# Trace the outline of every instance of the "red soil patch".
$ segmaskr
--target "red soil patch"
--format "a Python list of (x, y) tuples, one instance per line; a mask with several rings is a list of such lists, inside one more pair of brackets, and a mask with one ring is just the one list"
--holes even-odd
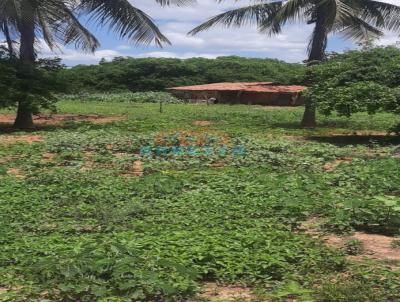
[(392, 248), (391, 243), (397, 239), (393, 237), (375, 234), (369, 234), (361, 232), (356, 232), (350, 236), (339, 236), (332, 234), (329, 235), (321, 233), (317, 226), (324, 222), (319, 218), (312, 218), (302, 224), (302, 230), (307, 234), (313, 237), (321, 238), (327, 245), (341, 249), (345, 247), (345, 243), (351, 240), (358, 240), (362, 242), (364, 247), (364, 250), (361, 255), (355, 256), (349, 256), (350, 259), (355, 260), (360, 260), (364, 257), (366, 257), (378, 260), (396, 260), (400, 261), (400, 249)]
[[(228, 302), (241, 301), (245, 302), (252, 301), (253, 295), (250, 288), (239, 286), (221, 286), (215, 283), (205, 283), (203, 288), (199, 294), (198, 293), (198, 298), (208, 301), (215, 302), (224, 301)], [(192, 302), (191, 301), (186, 302)]]
[(0, 160), (0, 164), (2, 164), (12, 161), (17, 158), (19, 157), (17, 156), (3, 156), (5, 157), (1, 157)]
[(199, 121), (195, 121), (194, 120), (193, 125), (198, 126), (204, 127), (206, 126), (210, 126), (212, 123), (210, 121), (198, 120)]
[(48, 162), (50, 162), (55, 158), (56, 154), (52, 153), (44, 153), (42, 156), (43, 161)]
[(368, 257), (373, 259), (382, 260), (396, 260), (400, 261), (400, 249), (391, 248), (391, 244), (395, 238), (387, 236), (374, 234), (368, 234), (360, 232), (357, 232), (351, 236), (341, 237), (331, 235), (326, 237), (325, 240), (327, 244), (339, 248), (343, 248), (346, 242), (350, 240), (358, 240), (362, 242), (364, 247), (364, 251), (361, 255), (357, 256), (350, 256), (351, 259), (357, 260), (363, 257)]
[(143, 162), (138, 160), (135, 160), (132, 165), (129, 169), (130, 170), (126, 171), (120, 175), (127, 177), (140, 177), (144, 175), (144, 171)]
[(90, 151), (85, 151), (84, 154), (83, 158), (85, 161), (84, 160), (84, 165), (80, 168), (80, 172), (87, 172), (93, 170), (95, 164), (92, 159), (92, 158), (95, 153)]
[(117, 158), (120, 159), (126, 158), (130, 156), (130, 154), (125, 152), (116, 152), (112, 154)]
[[(56, 125), (61, 124), (67, 122), (81, 122), (104, 123), (113, 122), (118, 121), (125, 120), (127, 116), (105, 116), (92, 114), (88, 115), (61, 114), (40, 114), (38, 115), (34, 115), (33, 119), (35, 125)], [(12, 125), (15, 119), (15, 114), (4, 114), (0, 116), (0, 125), (2, 124), (8, 126)]]
[(225, 163), (223, 162), (215, 162), (217, 163), (212, 163), (210, 166), (214, 168), (221, 168), (225, 167)]
[(0, 144), (14, 144), (20, 142), (30, 143), (29, 144), (36, 142), (40, 142), (43, 141), (42, 137), (39, 135), (3, 135), (1, 136), (0, 137)]
[(9, 175), (12, 175), (16, 177), (17, 178), (25, 178), (25, 176), (20, 169), (16, 168), (10, 168), (7, 170), (7, 174)]
[(325, 171), (330, 172), (334, 171), (340, 164), (344, 163), (348, 163), (352, 161), (353, 159), (348, 157), (344, 157), (344, 158), (337, 159), (333, 161), (326, 163), (324, 166)]

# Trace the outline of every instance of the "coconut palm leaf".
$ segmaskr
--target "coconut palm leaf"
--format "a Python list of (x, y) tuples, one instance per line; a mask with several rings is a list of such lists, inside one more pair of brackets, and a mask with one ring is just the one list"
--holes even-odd
[[(87, 51), (95, 51), (100, 45), (98, 41), (90, 31), (79, 21), (79, 17), (83, 14), (89, 15), (89, 20), (96, 22), (99, 27), (107, 27), (118, 34), (121, 38), (125, 38), (134, 43), (141, 43), (145, 44), (154, 43), (160, 46), (170, 43), (167, 38), (163, 35), (150, 17), (145, 13), (139, 9), (132, 6), (128, 0), (8, 0), (2, 0), (0, 3), (0, 30), (5, 36), (7, 29), (17, 29), (12, 36), (19, 37), (18, 27), (21, 22), (33, 17), (36, 29), (35, 34), (37, 39), (42, 39), (52, 49), (57, 48), (57, 44), (72, 44), (77, 48)], [(157, 3), (163, 6), (172, 4), (181, 6), (193, 3), (196, 0), (153, 0)], [(22, 4), (29, 9), (22, 10)]]
[(281, 6), (281, 3), (277, 2), (278, 3), (266, 4), (257, 4), (228, 11), (220, 14), (210, 19), (204, 23), (189, 32), (190, 35), (194, 35), (198, 33), (209, 29), (217, 25), (222, 25), (226, 27), (239, 27), (245, 25), (254, 24), (258, 25), (262, 23), (262, 21), (269, 17), (270, 15), (274, 15), (277, 11), (277, 8)]
[[(316, 24), (311, 38), (310, 45), (316, 45), (323, 48), (319, 53), (323, 53), (326, 47), (328, 33), (338, 33), (349, 39), (357, 40), (357, 41), (373, 37), (378, 37), (382, 35), (384, 29), (400, 31), (400, 5), (389, 4), (376, 0), (283, 0), (279, 1), (257, 0), (254, 3), (248, 6), (228, 11), (211, 18), (198, 26), (189, 32), (190, 35), (194, 35), (218, 25), (222, 25), (226, 27), (237, 27), (250, 24), (256, 24), (260, 32), (272, 35), (278, 34), (282, 32), (282, 28), (287, 24), (295, 22), (301, 22), (309, 24)], [(323, 42), (318, 43), (313, 43), (317, 37)], [(321, 33), (326, 36), (321, 39)], [(220, 2), (224, 0), (216, 0)]]
[(126, 38), (132, 42), (148, 44), (154, 41), (157, 45), (161, 46), (166, 43), (170, 43), (168, 39), (162, 34), (158, 28), (147, 14), (131, 5), (128, 0), (82, 0), (80, 4), (79, 9), (90, 15), (90, 20), (95, 22), (98, 26), (102, 27), (106, 26), (118, 34), (122, 38)]

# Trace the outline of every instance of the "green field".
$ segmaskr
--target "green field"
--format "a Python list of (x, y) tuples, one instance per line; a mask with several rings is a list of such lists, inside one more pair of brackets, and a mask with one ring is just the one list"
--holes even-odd
[[(110, 123), (71, 122), (39, 128), (32, 133), (12, 132), (4, 127), (0, 135), (0, 301), (321, 301), (332, 302), (400, 301), (400, 244), (396, 236), (400, 234), (400, 157), (396, 156), (400, 138), (383, 136), (387, 129), (400, 122), (399, 116), (388, 114), (357, 114), (350, 118), (319, 116), (320, 127), (312, 131), (299, 128), (303, 108), (269, 109), (253, 106), (165, 104), (161, 114), (159, 104), (61, 101), (58, 105), (59, 113), (78, 114), (124, 115), (126, 120)], [(329, 243), (323, 238), (351, 238), (354, 231), (390, 241), (385, 258), (363, 251), (363, 241), (343, 239), (343, 247)], [(205, 293), (204, 288), (212, 283), (218, 288), (238, 289), (237, 298), (227, 298)], [(27, 135), (41, 138), (30, 144), (23, 141)]]

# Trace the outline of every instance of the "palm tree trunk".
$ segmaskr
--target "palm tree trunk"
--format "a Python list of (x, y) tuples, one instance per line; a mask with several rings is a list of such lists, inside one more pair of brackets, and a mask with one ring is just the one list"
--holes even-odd
[[(325, 25), (326, 19), (326, 12), (324, 12), (323, 8), (317, 8), (317, 14), (315, 27), (312, 40), (310, 46), (310, 52), (308, 62), (309, 65), (316, 64), (324, 60), (327, 41), (328, 30)], [(317, 124), (316, 121), (316, 110), (315, 105), (310, 99), (306, 99), (305, 104), (305, 109), (301, 125), (306, 128), (315, 128)], [(310, 84), (309, 81), (309, 76), (306, 75), (306, 85)]]
[[(35, 22), (34, 11), (31, 5), (28, 2), (30, 1), (22, 1), (21, 10), (21, 20), (19, 24), (20, 38), (20, 58), (21, 64), (26, 66), (28, 68), (34, 68), (35, 60), (36, 59), (34, 47), (35, 39)], [(27, 98), (21, 99), (18, 103), (18, 107), (16, 119), (14, 123), (14, 128), (23, 129), (32, 128), (34, 127), (32, 114), (33, 110)]]

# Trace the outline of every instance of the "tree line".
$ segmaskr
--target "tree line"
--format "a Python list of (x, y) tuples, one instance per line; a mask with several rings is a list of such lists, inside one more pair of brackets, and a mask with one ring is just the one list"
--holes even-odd
[(220, 57), (215, 59), (197, 58), (186, 59), (154, 58), (117, 58), (110, 62), (101, 61), (99, 65), (80, 65), (69, 69), (65, 69), (59, 74), (65, 85), (64, 89), (69, 93), (91, 92), (146, 91), (161, 91), (166, 88), (180, 86), (220, 82), (241, 81), (269, 81), (287, 84), (299, 84), (304, 77), (305, 67), (301, 64), (290, 64), (278, 60), (249, 58), (232, 56), (230, 57)]

